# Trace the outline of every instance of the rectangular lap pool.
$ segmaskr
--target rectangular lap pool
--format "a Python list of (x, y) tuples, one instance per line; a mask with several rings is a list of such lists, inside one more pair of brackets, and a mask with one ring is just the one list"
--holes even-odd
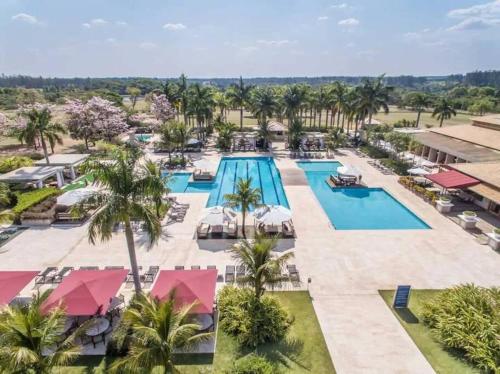
[(262, 196), (262, 203), (268, 205), (281, 205), (288, 208), (289, 206), (283, 187), (280, 174), (272, 158), (268, 157), (223, 157), (219, 165), (218, 170), (213, 182), (209, 183), (203, 182), (188, 182), (191, 173), (174, 173), (173, 177), (169, 184), (169, 188), (174, 192), (201, 193), (210, 193), (209, 198), (207, 203), (207, 207), (225, 204), (224, 194), (229, 194), (234, 192), (237, 181), (241, 178), (252, 178), (252, 188), (260, 188)]
[(420, 219), (412, 212), (382, 188), (332, 188), (326, 183), (326, 179), (332, 174), (337, 175), (336, 168), (343, 165), (338, 162), (307, 162), (296, 162), (305, 172), (309, 184), (331, 222), (337, 230), (380, 230), (429, 229), (428, 225)]

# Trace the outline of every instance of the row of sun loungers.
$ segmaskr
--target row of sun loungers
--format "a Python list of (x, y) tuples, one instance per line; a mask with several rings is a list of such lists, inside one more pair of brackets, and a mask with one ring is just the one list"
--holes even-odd
[(380, 171), (385, 175), (391, 175), (393, 174), (392, 170), (386, 167), (379, 162), (381, 161), (375, 160), (371, 160), (367, 163), (374, 167)]
[(333, 159), (334, 155), (330, 153), (326, 153), (324, 154), (320, 152), (291, 152), (290, 154), (290, 158), (295, 159), (324, 159), (322, 158)]
[(174, 200), (171, 200), (171, 207), (168, 214), (169, 218), (169, 222), (183, 222), (184, 219), (186, 214), (189, 207), (189, 204), (184, 204), (178, 203)]
[[(237, 282), (246, 275), (246, 270), (244, 265), (227, 265), (225, 269), (225, 276), (224, 278), (226, 283), (232, 283)], [(284, 278), (289, 280), (295, 286), (300, 286), (300, 278), (299, 273), (295, 265), (287, 265), (287, 273), (282, 275)]]

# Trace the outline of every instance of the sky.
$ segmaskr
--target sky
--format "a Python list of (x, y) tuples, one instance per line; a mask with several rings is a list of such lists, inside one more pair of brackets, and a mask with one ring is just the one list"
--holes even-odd
[(500, 1), (469, 0), (313, 0), (12, 0), (0, 0), (0, 74), (18, 74), (57, 77), (117, 77), (132, 76), (155, 77), (175, 77), (183, 73), (193, 78), (234, 77), (376, 75), (384, 73), (388, 75), (445, 75), (480, 70), (500, 69)]

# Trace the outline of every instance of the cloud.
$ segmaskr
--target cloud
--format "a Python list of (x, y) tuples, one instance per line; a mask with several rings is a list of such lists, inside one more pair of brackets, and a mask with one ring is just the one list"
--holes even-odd
[(278, 47), (291, 44), (296, 43), (296, 41), (291, 41), (287, 39), (282, 39), (284, 40), (257, 40), (257, 44), (260, 44), (266, 46), (273, 46)]
[(448, 16), (452, 18), (467, 18), (471, 17), (486, 18), (495, 18), (500, 16), (500, 0), (495, 0), (495, 1), (483, 4), (476, 5), (466, 8), (461, 8), (452, 10), (448, 12)]
[(163, 29), (164, 29), (172, 31), (178, 31), (183, 30), (187, 28), (188, 27), (181, 23), (167, 23), (163, 25)]
[(354, 18), (348, 18), (346, 19), (340, 20), (338, 23), (339, 26), (346, 28), (353, 28), (359, 25), (360, 23), (360, 21), (358, 19)]
[(115, 24), (116, 26), (120, 26), (123, 27), (128, 26), (128, 23), (124, 21), (116, 21)]
[(102, 26), (107, 24), (109, 22), (101, 18), (95, 18), (91, 20), (82, 24), (83, 27), (89, 29), (96, 26)]
[(329, 17), (327, 16), (320, 16), (316, 19), (319, 21), (324, 21), (328, 20)]
[(106, 42), (111, 43), (115, 43), (116, 41), (116, 39), (114, 38), (108, 38), (107, 37)]
[(334, 4), (329, 7), (332, 9), (346, 9), (348, 8), (348, 4), (344, 3), (339, 3), (341, 4)]
[(157, 44), (156, 44), (152, 42), (147, 42), (147, 41), (139, 44), (139, 47), (142, 49), (149, 50), (154, 49), (158, 47)]
[(11, 17), (12, 20), (17, 21), (23, 22), (34, 25), (38, 25), (42, 23), (36, 18), (36, 17), (29, 14), (24, 13), (20, 13)]
[(487, 29), (493, 27), (500, 25), (500, 19), (485, 19), (473, 17), (464, 20), (457, 24), (448, 28), (447, 31), (467, 31)]

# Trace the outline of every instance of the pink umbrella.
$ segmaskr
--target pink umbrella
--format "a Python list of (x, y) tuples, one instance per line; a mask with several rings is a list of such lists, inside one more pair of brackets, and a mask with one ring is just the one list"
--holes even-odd
[(8, 304), (17, 296), (38, 273), (38, 271), (0, 271), (0, 306)]

